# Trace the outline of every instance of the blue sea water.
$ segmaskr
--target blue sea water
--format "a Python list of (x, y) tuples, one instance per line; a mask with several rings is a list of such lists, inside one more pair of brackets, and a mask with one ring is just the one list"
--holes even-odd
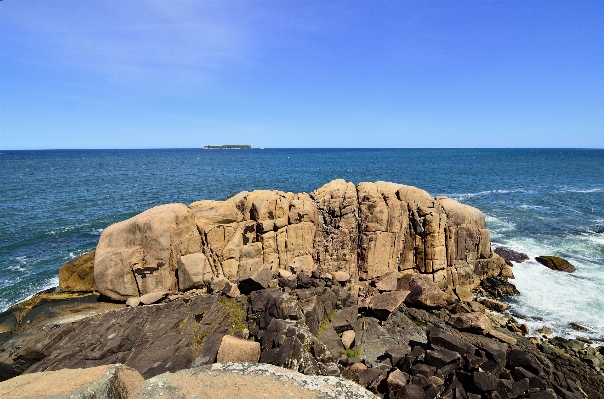
[[(200, 149), (166, 149), (162, 150), (100, 150), (0, 151), (0, 311), (42, 290), (58, 284), (57, 275), (60, 265), (94, 248), (104, 228), (156, 205), (172, 202), (190, 203), (202, 199), (223, 199), (243, 190), (270, 189), (297, 192), (310, 192), (333, 179), (341, 178), (354, 182), (383, 180), (418, 186), (433, 195), (446, 195), (484, 211), (494, 244), (525, 252), (532, 258), (539, 255), (555, 255), (565, 257), (578, 268), (573, 274), (552, 271), (531, 260), (514, 266), (515, 282), (522, 295), (511, 300), (513, 312), (523, 316), (533, 330), (546, 325), (564, 336), (586, 336), (600, 340), (604, 338), (604, 150), (514, 149), (284, 149), (211, 151)], [(588, 329), (580, 332), (570, 328), (569, 323), (576, 323)]]

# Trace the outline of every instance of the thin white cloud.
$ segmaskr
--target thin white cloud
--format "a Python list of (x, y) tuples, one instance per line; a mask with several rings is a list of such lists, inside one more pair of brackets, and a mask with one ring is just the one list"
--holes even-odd
[(213, 71), (244, 64), (253, 52), (251, 37), (240, 9), (232, 11), (221, 3), (178, 1), (132, 1), (128, 2), (106, 1), (88, 1), (84, 2), (27, 2), (7, 4), (3, 17), (5, 44), (11, 48), (10, 55), (25, 63), (34, 64), (41, 68), (54, 66), (73, 73), (96, 76), (99, 80), (130, 84), (155, 82), (159, 84), (197, 83), (207, 80)]

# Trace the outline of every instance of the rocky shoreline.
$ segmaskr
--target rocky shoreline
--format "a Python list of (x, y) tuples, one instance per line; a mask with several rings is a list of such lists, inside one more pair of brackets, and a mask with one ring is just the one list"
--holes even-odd
[[(340, 180), (329, 183), (309, 195), (266, 191), (245, 192), (225, 201), (201, 201), (191, 205), (164, 205), (105, 229), (95, 252), (63, 266), (60, 275), (61, 292), (45, 292), (0, 314), (0, 382), (0, 396), (39, 385), (52, 370), (98, 370), (104, 397), (159, 397), (159, 391), (149, 391), (150, 381), (170, 381), (175, 397), (190, 397), (176, 381), (183, 378), (206, 378), (216, 363), (269, 364), (307, 375), (349, 379), (361, 385), (350, 397), (415, 398), (604, 398), (603, 347), (592, 347), (588, 341), (528, 336), (529, 330), (508, 313), (508, 306), (493, 297), (514, 293), (512, 269), (492, 249), (481, 212), (444, 197), (433, 198), (420, 189), (391, 183), (360, 183), (358, 187)], [(127, 386), (116, 375), (125, 370), (137, 381)], [(82, 384), (57, 397), (78, 397)], [(329, 397), (314, 391), (303, 397)], [(228, 377), (235, 384), (240, 375)]]

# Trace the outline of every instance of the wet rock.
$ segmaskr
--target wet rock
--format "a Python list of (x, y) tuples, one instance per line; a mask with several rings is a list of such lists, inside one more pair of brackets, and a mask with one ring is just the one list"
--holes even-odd
[(577, 269), (565, 259), (559, 257), (553, 256), (539, 256), (535, 258), (535, 260), (545, 266), (553, 270), (566, 272), (571, 273)]
[(96, 287), (94, 281), (94, 267), (95, 251), (93, 251), (80, 256), (61, 266), (59, 270), (59, 289), (62, 291), (89, 292), (95, 291)]
[(508, 355), (506, 364), (508, 368), (523, 368), (537, 375), (541, 374), (543, 370), (543, 367), (539, 361), (531, 354), (527, 352), (520, 350), (516, 349), (512, 349)]
[(514, 285), (503, 279), (496, 277), (489, 277), (483, 280), (482, 280), (480, 284), (484, 291), (491, 296), (496, 297), (502, 297), (519, 295), (520, 293)]
[(510, 261), (516, 262), (517, 263), (521, 263), (525, 261), (531, 259), (526, 254), (512, 250), (508, 248), (504, 247), (496, 247), (493, 251), (504, 259)]

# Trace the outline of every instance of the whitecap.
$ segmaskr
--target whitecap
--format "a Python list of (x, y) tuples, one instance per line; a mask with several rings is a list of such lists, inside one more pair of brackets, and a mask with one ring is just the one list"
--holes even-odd
[(518, 207), (522, 209), (547, 209), (547, 207), (535, 205), (522, 204), (518, 206)]
[(460, 201), (470, 198), (478, 196), (483, 196), (493, 194), (504, 194), (522, 192), (526, 192), (521, 189), (509, 189), (507, 190), (501, 189), (497, 190), (488, 190), (472, 193), (463, 193), (443, 194), (446, 196), (453, 199)]

